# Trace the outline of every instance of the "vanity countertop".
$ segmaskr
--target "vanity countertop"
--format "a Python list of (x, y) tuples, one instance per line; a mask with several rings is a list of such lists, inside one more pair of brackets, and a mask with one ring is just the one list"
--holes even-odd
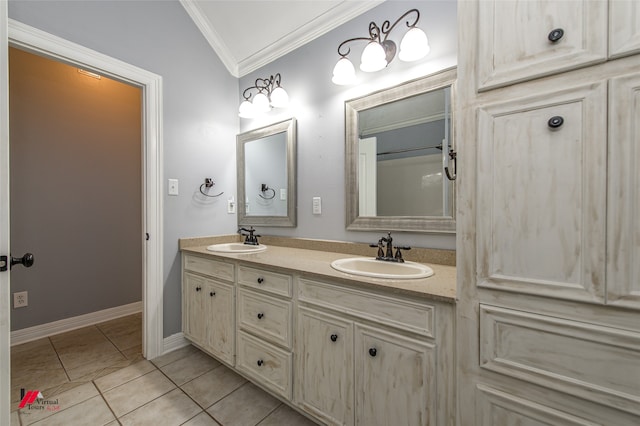
[(207, 245), (199, 246), (181, 247), (182, 252), (206, 256), (215, 259), (227, 259), (251, 266), (274, 268), (290, 272), (297, 272), (308, 278), (323, 278), (349, 286), (373, 289), (401, 295), (437, 300), (454, 304), (456, 300), (456, 267), (437, 264), (426, 263), (434, 270), (434, 275), (428, 278), (395, 280), (379, 279), (353, 275), (334, 270), (330, 265), (333, 260), (356, 256), (347, 254), (297, 248), (269, 245), (267, 250), (262, 252), (240, 254), (213, 252), (206, 250)]

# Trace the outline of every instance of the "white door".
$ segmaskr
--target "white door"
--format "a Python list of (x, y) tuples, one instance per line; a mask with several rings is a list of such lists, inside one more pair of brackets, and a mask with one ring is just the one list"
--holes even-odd
[[(0, 5), (0, 145), (0, 255), (9, 255), (9, 171), (8, 86), (8, 61), (7, 2), (2, 1)], [(10, 328), (9, 324), (10, 316), (9, 296), (10, 292), (10, 280), (8, 272), (0, 272), (0, 424), (10, 425)]]
[(358, 175), (359, 197), (359, 216), (373, 217), (377, 215), (377, 139), (373, 137), (359, 140), (359, 162)]

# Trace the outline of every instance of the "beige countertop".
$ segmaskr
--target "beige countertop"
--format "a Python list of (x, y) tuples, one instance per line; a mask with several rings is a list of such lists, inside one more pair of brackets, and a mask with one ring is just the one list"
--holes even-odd
[(330, 265), (332, 261), (343, 258), (356, 256), (349, 254), (270, 245), (264, 252), (239, 254), (214, 252), (206, 250), (207, 245), (195, 245), (191, 239), (188, 244), (183, 244), (181, 239), (181, 250), (186, 253), (190, 253), (205, 256), (214, 259), (230, 259), (242, 264), (279, 269), (288, 272), (296, 272), (307, 278), (324, 278), (347, 286), (365, 288), (402, 295), (437, 300), (454, 304), (456, 300), (456, 267), (433, 263), (423, 262), (434, 270), (434, 275), (428, 278), (418, 279), (386, 280), (353, 275), (334, 270)]

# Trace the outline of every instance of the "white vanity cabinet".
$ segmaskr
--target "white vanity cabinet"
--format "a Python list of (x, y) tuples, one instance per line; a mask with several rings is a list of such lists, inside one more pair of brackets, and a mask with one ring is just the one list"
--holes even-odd
[(232, 284), (234, 276), (234, 265), (188, 255), (183, 255), (183, 301), (182, 306), (183, 332), (185, 336), (198, 346), (230, 365), (234, 365), (235, 351), (235, 317), (234, 288)]
[(273, 392), (287, 399), (292, 399), (293, 355), (292, 351), (293, 329), (292, 279), (290, 275), (267, 270), (240, 265), (238, 269), (237, 310), (238, 319), (237, 364), (238, 370)]
[(453, 311), (450, 306), (416, 302), (397, 297), (367, 293), (316, 280), (301, 279), (298, 284), (297, 337), (296, 351), (297, 355), (296, 403), (330, 424), (349, 425), (397, 424), (408, 425), (452, 425), (452, 389), (446, 383), (453, 383), (452, 371), (445, 359), (453, 356)]

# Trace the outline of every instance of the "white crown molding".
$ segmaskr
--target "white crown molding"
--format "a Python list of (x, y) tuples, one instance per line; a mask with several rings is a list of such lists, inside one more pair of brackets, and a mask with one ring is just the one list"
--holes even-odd
[(179, 0), (179, 1), (218, 56), (231, 74), (235, 77), (239, 77), (238, 72), (238, 65), (236, 60), (221, 36), (220, 36), (202, 10), (196, 3), (191, 0)]
[(278, 40), (266, 48), (245, 59), (238, 62), (231, 53), (223, 39), (196, 3), (191, 0), (179, 0), (182, 5), (231, 74), (237, 78), (242, 77), (279, 58), (301, 46), (313, 40), (384, 2), (384, 0), (356, 1), (346, 1), (309, 22)]

